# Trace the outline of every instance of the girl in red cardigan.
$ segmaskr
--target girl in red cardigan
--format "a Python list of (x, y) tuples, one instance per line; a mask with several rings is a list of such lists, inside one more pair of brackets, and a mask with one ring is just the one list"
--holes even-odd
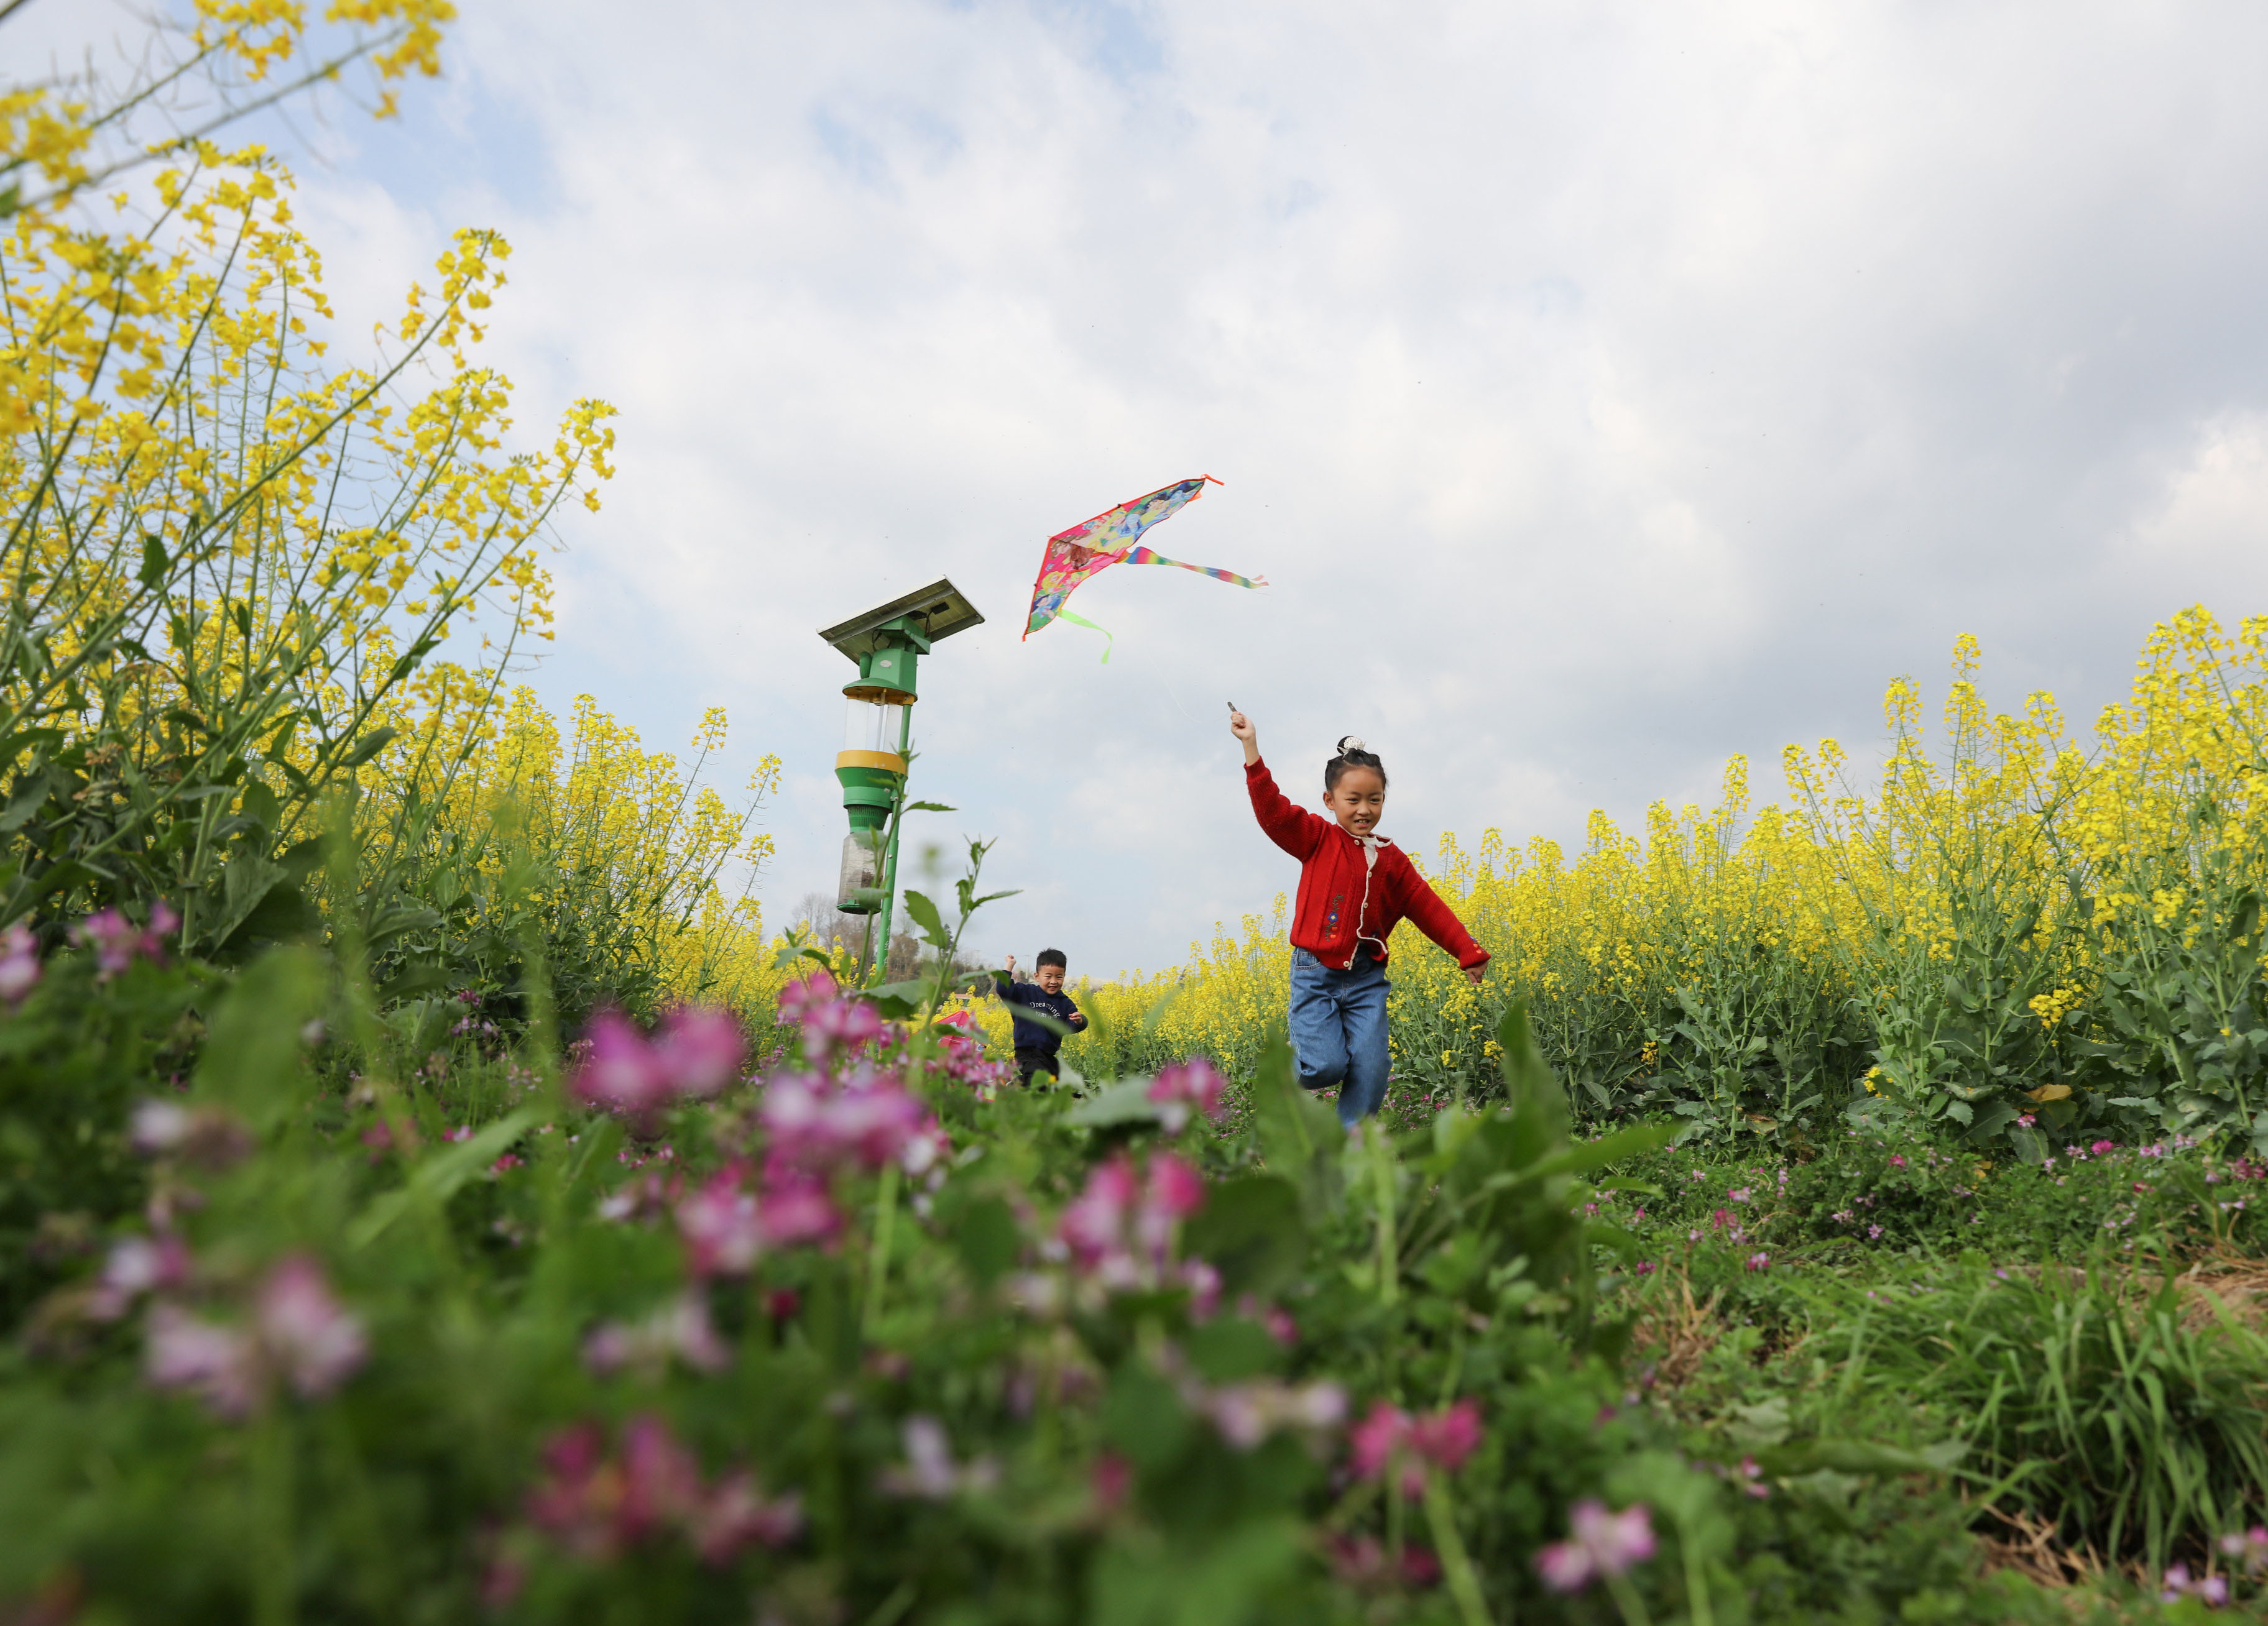
[(1292, 930), (1290, 1027), (1302, 1085), (1314, 1091), (1339, 1086), (1339, 1121), (1351, 1130), (1381, 1108), (1388, 1078), (1386, 966), (1391, 930), (1405, 916), (1457, 960), (1471, 982), (1480, 984), (1489, 957), (1396, 846), (1373, 833), (1385, 801), (1387, 777), (1381, 761), (1354, 737), (1344, 738), (1323, 772), (1327, 819), (1295, 807), (1279, 791), (1261, 758), (1255, 729), (1244, 714), (1231, 710), (1230, 726), (1243, 748), (1248, 789), (1262, 830), (1302, 865)]

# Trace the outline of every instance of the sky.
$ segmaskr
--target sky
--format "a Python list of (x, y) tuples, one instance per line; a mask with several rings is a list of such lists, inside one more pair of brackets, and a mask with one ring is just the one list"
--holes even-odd
[[(2268, 609), (2267, 10), (2242, 3), (1437, 4), (840, 0), (824, 4), (464, 0), (444, 74), (378, 126), (342, 107), (294, 127), (303, 215), (347, 329), (389, 316), (460, 224), (497, 227), (515, 247), (489, 342), (534, 431), (585, 394), (616, 405), (620, 470), (600, 511), (561, 524), (557, 641), (526, 678), (560, 711), (582, 692), (671, 749), (717, 704), (733, 729), (711, 774), (730, 793), (773, 751), (785, 778), (762, 815), (778, 854), (755, 883), (773, 926), (832, 881), (844, 826), (831, 769), (850, 669), (815, 629), (946, 576), (988, 618), (924, 661), (915, 790), (956, 811), (914, 817), (909, 851), (992, 839), (986, 883), (1022, 888), (971, 929), (984, 955), (1066, 949), (1075, 975), (1166, 967), (1297, 881), (1253, 823), (1223, 703), (1242, 706), (1287, 791), (1313, 799), (1332, 740), (1359, 734), (1389, 766), (1387, 833), (1424, 859), (1444, 832), (1580, 842), (1590, 809), (1633, 824), (1651, 801), (1712, 801), (1728, 756), (1747, 754), (1760, 802), (1777, 794), (1779, 748), (1836, 737), (1863, 763), (1881, 753), (1883, 688), (1906, 673), (1939, 695), (1955, 636), (1982, 640), (1987, 697), (2007, 710), (2045, 688), (2080, 722), (2123, 692), (2152, 623), (2198, 601), (2229, 621)], [(1145, 539), (1167, 555), (1270, 580), (1250, 592), (1175, 571), (1115, 568), (1071, 600), (1116, 639), (1061, 623), (1018, 639), (1045, 537), (1121, 500), (1199, 473), (1224, 482)], [(113, 0), (40, 0), (18, 49), (133, 31)]]

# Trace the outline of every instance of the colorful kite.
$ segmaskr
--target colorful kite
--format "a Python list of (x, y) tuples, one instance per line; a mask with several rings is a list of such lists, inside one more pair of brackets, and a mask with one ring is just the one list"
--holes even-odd
[[(1058, 618), (1111, 636), (1106, 629), (1064, 607), (1068, 596), (1083, 582), (1116, 563), (1173, 566), (1248, 588), (1267, 586), (1265, 578), (1249, 578), (1224, 570), (1174, 561), (1137, 543), (1143, 533), (1202, 494), (1205, 483), (1223, 483), (1207, 475), (1185, 480), (1119, 505), (1049, 538), (1035, 588), (1025, 637)], [(1108, 644), (1102, 659), (1107, 664), (1110, 651)]]

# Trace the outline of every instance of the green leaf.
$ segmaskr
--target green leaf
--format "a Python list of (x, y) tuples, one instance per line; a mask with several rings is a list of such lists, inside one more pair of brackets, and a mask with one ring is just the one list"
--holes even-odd
[(1248, 1291), (1265, 1297), (1295, 1276), (1306, 1261), (1309, 1237), (1302, 1218), (1300, 1191), (1292, 1182), (1271, 1174), (1250, 1174), (1214, 1185), (1204, 1207), (1185, 1223), (1182, 1235), (1184, 1252), (1208, 1260), (1220, 1273), (1225, 1289), (1231, 1296)]
[(306, 1093), (302, 1060), (304, 1025), (317, 1011), (325, 989), (321, 961), (306, 949), (284, 948), (269, 953), (246, 970), (213, 1016), (193, 1086), (198, 1097), (227, 1106), (263, 1133), (294, 1116)]
[(916, 1014), (926, 1002), (932, 985), (924, 980), (916, 979), (881, 985), (865, 991), (863, 997), (875, 1006), (881, 1014), (893, 1019), (904, 1019)]
[(347, 1231), (348, 1248), (358, 1250), (372, 1242), (405, 1213), (420, 1205), (438, 1206), (545, 1117), (547, 1108), (530, 1105), (484, 1128), (463, 1142), (447, 1143), (423, 1156), (402, 1187), (386, 1192), (369, 1203)]
[(906, 813), (921, 812), (938, 812), (941, 813), (956, 812), (956, 808), (945, 805), (924, 801), (920, 801), (909, 804), (902, 810)]
[(357, 768), (374, 757), (396, 738), (398, 731), (389, 725), (371, 732), (363, 736), (337, 765), (342, 770)]
[(1087, 1128), (1110, 1127), (1132, 1122), (1157, 1122), (1160, 1117), (1159, 1107), (1146, 1098), (1152, 1080), (1147, 1075), (1122, 1080), (1080, 1103), (1063, 1115), (1064, 1123)]
[(923, 893), (909, 889), (904, 894), (907, 913), (921, 929), (924, 939), (941, 951), (949, 951), (952, 946), (952, 937), (944, 925), (936, 905)]
[(138, 572), (139, 580), (145, 588), (155, 591), (164, 585), (169, 564), (168, 555), (161, 540), (157, 535), (145, 533), (143, 539), (143, 555)]
[(966, 1269), (980, 1289), (987, 1289), (1015, 1263), (1021, 1247), (1021, 1233), (1013, 1210), (1005, 1201), (994, 1196), (974, 1199), (962, 1208), (952, 1226), (952, 1239)]
[(1342, 1166), (1348, 1137), (1333, 1108), (1298, 1086), (1289, 1041), (1280, 1030), (1269, 1034), (1254, 1076), (1253, 1094), (1259, 1136), (1266, 1169), (1292, 1181), (1300, 1193), (1303, 1213), (1309, 1226), (1319, 1225), (1337, 1205), (1344, 1185)]

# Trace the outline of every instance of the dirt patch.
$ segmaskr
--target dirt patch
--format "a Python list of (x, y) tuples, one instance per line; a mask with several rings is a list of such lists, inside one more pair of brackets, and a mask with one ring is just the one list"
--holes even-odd
[(1722, 1290), (1697, 1303), (1689, 1279), (1680, 1275), (1677, 1297), (1660, 1295), (1633, 1328), (1631, 1348), (1647, 1365), (1652, 1387), (1668, 1391), (1681, 1388), (1692, 1379), (1724, 1328), (1716, 1313)]

